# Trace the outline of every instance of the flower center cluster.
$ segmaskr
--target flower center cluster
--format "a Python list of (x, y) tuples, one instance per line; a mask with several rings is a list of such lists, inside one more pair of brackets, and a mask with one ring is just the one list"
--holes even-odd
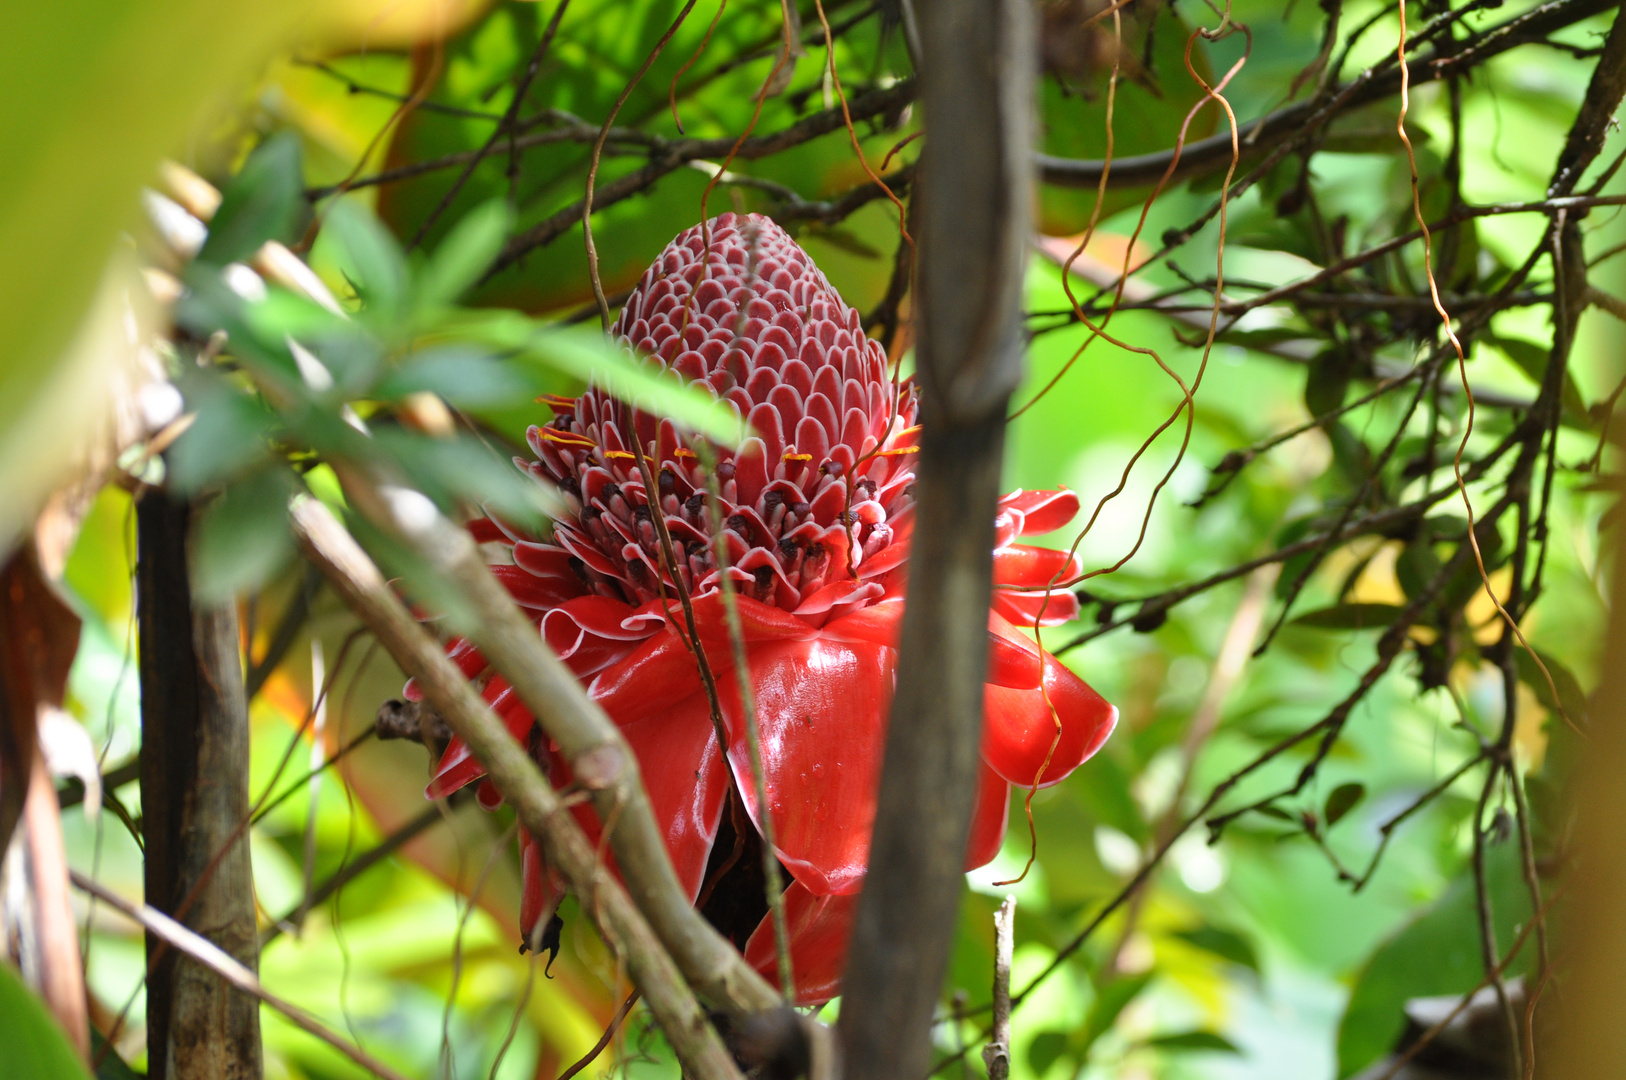
[[(671, 421), (632, 408), (592, 388), (576, 399), (548, 399), (556, 419), (528, 433), (537, 461), (528, 468), (569, 495), (572, 510), (556, 523), (556, 541), (580, 563), (578, 570), (598, 594), (640, 605), (659, 596), (658, 579), (672, 580), (651, 513), (658, 507), (672, 540), (678, 575), (692, 595), (702, 596), (718, 587), (708, 490), (718, 492), (730, 572), (744, 595), (820, 622), (841, 610), (872, 603), (886, 591), (879, 579), (900, 566), (907, 552), (906, 513), (913, 502), (911, 456), (917, 436), (915, 388), (891, 380), (882, 346), (863, 335), (859, 317), (789, 236), (765, 216), (724, 214), (711, 222), (709, 242), (699, 225), (678, 236), (646, 272), (611, 331), (622, 344), (728, 403), (753, 432), (737, 451), (711, 447), (715, 477)], [(651, 500), (633, 447), (636, 438), (659, 490)]]

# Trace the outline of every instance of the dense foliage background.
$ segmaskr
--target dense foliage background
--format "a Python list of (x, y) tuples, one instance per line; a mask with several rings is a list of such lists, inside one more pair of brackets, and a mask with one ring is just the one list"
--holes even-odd
[[(1529, 868), (1550, 897), (1565, 862), (1563, 790), (1578, 744), (1556, 708), (1581, 725), (1600, 669), (1612, 412), (1621, 378), (1617, 207), (1575, 210), (1596, 296), (1575, 330), (1551, 454), (1537, 463), (1538, 516), (1482, 536), (1489, 582), (1503, 603), (1539, 543), (1541, 587), (1522, 629), (1547, 670), (1512, 648), (1472, 560), (1398, 632), (1406, 650), (1355, 705), (1334, 742), (1302, 741), (1251, 773), (1216, 809), (1253, 811), (1174, 837), (1174, 828), (1226, 779), (1335, 708), (1379, 661), (1379, 637), (1464, 543), (1466, 519), (1450, 470), (1459, 439), (1471, 464), (1517, 432), (1551, 362), (1556, 274), (1544, 257), (1553, 211), (1484, 215), (1434, 237), (1431, 269), (1451, 313), (1483, 311), (1468, 342), (1474, 430), (1415, 242), (1230, 318), (1205, 348), (1218, 272), (1227, 304), (1267, 293), (1417, 227), (1394, 95), (1347, 108), (1187, 237), (1181, 231), (1218, 204), (1229, 152), (1153, 194), (1151, 183), (1044, 187), (1028, 290), (1032, 351), (1007, 454), (1007, 487), (1073, 487), (1100, 517), (1077, 544), (1088, 570), (1084, 620), (1044, 639), (1123, 712), (1121, 726), (1098, 757), (1032, 801), (1032, 845), (1019, 801), (1001, 859), (970, 877), (937, 1039), (948, 1075), (977, 1073), (992, 961), (992, 910), (1017, 895), (1014, 1076), (1300, 1077), (1354, 1075), (1393, 1048), (1408, 998), (1473, 991), (1483, 978), (1480, 908), (1487, 897), (1508, 976), (1537, 973)], [(556, 365), (515, 362), (454, 320), (451, 285), (474, 284), (466, 304), (596, 323), (579, 207), (598, 126), (613, 114), (596, 187), (623, 196), (593, 218), (599, 270), (612, 303), (678, 231), (726, 208), (774, 214), (895, 351), (909, 348), (899, 223), (919, 145), (906, 30), (894, 2), (803, 5), (799, 53), (771, 97), (757, 94), (780, 58), (781, 8), (765, 3), (683, 7), (674, 0), (567, 0), (490, 5), (440, 41), (285, 53), (256, 73), (177, 158), (222, 186), (244, 234), (194, 264), (168, 356), (196, 423), (168, 457), (168, 483), (226, 492), (199, 537), (212, 594), (241, 596), (252, 698), (254, 796), (270, 795), (250, 831), (264, 982), (410, 1076), (553, 1077), (597, 1042), (627, 987), (585, 920), (567, 911), (563, 950), (548, 975), (514, 948), (517, 875), (510, 816), (459, 802), (426, 812), (422, 747), (365, 738), (381, 701), (399, 696), (403, 677), (294, 553), (280, 517), (295, 484), (339, 505), (323, 454), (346, 452), (333, 426), (342, 400), (384, 425), (427, 389), (457, 409), (464, 436), (447, 442), (405, 421), (389, 451), (449, 506), (525, 498), (501, 470), (506, 448), (549, 414), (533, 397), (578, 386)], [(1247, 141), (1252, 120), (1392, 63), (1401, 28), (1394, 6), (1360, 1), (1208, 4), (1043, 4), (1043, 150), (1061, 158), (1119, 160), (1169, 150), (1204, 88), (1241, 62), (1223, 94)], [(1544, 197), (1613, 14), (1570, 3), (1579, 13), (1550, 34), (1413, 89), (1407, 116), (1424, 217)], [(101, 490), (64, 575), (84, 625), (69, 700), (110, 775), (139, 748), (131, 479)], [(138, 1069), (143, 1059), (142, 937), (103, 908), (90, 915), (87, 970), (101, 1029), (128, 1011), (112, 1045)], [(141, 891), (138, 791), (127, 769), (99, 819), (70, 808), (64, 820), (73, 867), (130, 897)], [(222, 269), (273, 236), (299, 249), (357, 318), (343, 329), (296, 305), (231, 294)], [(243, 372), (274, 369), (293, 328), (341, 341), (341, 395), (269, 402)], [(1526, 4), (1421, 4), (1407, 15), (1440, 55), (1522, 15)], [(1144, 600), (1441, 490), (1431, 509), (1232, 576), (1171, 606)], [(268, 1077), (359, 1076), (354, 1064), (264, 1011)], [(1088, 346), (1059, 267), (1093, 223), (1071, 289), (1098, 323), (1121, 260), (1146, 261), (1105, 339)], [(622, 1041), (591, 1069), (675, 1075), (659, 1036), (636, 1010)], [(202, 372), (191, 362), (217, 326), (231, 326), (233, 367)], [(1575, 191), (1617, 193), (1617, 136)], [(1138, 894), (1097, 921), (1153, 852), (1172, 842)], [(1502, 493), (1497, 465), (1466, 488), (1481, 511)], [(1187, 141), (1227, 131), (1224, 111), (1198, 110)], [(723, 171), (730, 144), (746, 132), (808, 135), (744, 144)], [(1509, 770), (1486, 779), (1505, 720)], [(1188, 418), (1179, 383), (1159, 366), (1201, 383)], [(157, 483), (156, 458), (138, 457), (124, 472)], [(162, 265), (162, 243), (141, 236), (140, 257)], [(682, 23), (640, 79), (645, 59), (677, 18)], [(449, 340), (426, 357), (414, 334)]]

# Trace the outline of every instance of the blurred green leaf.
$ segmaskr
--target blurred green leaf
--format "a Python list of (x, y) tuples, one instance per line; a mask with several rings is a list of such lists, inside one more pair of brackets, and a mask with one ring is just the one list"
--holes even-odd
[(1256, 952), (1250, 941), (1239, 933), (1209, 924), (1205, 924), (1195, 929), (1175, 932), (1175, 937), (1191, 945), (1256, 973), (1260, 973), (1260, 966)]
[(496, 258), (511, 228), (512, 216), (505, 200), (493, 199), (466, 213), (438, 247), (419, 275), (417, 301), (426, 309), (430, 310), (453, 303), (475, 284)]
[(1158, 1036), (1147, 1040), (1146, 1045), (1152, 1048), (1167, 1051), (1208, 1051), (1239, 1055), (1243, 1052), (1231, 1041), (1214, 1032), (1206, 1030), (1192, 1030)]
[(460, 345), (447, 345), (427, 349), (412, 356), (378, 385), (374, 395), (383, 400), (399, 400), (414, 392), (426, 391), (435, 393), (454, 406), (461, 408), (502, 407), (518, 400), (528, 400), (537, 391), (538, 381), (516, 363), (495, 358), (483, 349)]
[(1066, 1033), (1051, 1031), (1038, 1033), (1029, 1044), (1027, 1055), (1029, 1066), (1035, 1076), (1041, 1076), (1049, 1071), (1050, 1067), (1067, 1053), (1069, 1048), (1069, 1037)]
[(132, 1069), (96, 1028), (93, 1024), (90, 1029), (92, 1061), (96, 1062), (95, 1073), (97, 1080), (141, 1080), (143, 1074), (139, 1074)]
[(1081, 1042), (1077, 1052), (1080, 1060), (1085, 1059), (1093, 1043), (1111, 1029), (1122, 1012), (1146, 987), (1156, 973), (1155, 969), (1137, 974), (1113, 977), (1109, 975), (1103, 985), (1098, 985), (1096, 999), (1092, 1002), (1086, 1021)]
[(351, 200), (340, 199), (329, 208), (324, 228), (336, 237), (346, 257), (342, 269), (356, 288), (369, 321), (376, 326), (389, 326), (400, 313), (405, 300), (408, 280), (406, 262), (399, 242), (361, 205)]
[(73, 1049), (41, 1002), (25, 987), (9, 962), (0, 961), (0, 1047), (4, 1047), (6, 1076), (23, 1080), (86, 1080), (89, 1075)]
[(480, 442), (464, 435), (444, 440), (422, 436), (397, 428), (386, 428), (374, 434), (374, 447), (388, 457), (421, 489), (449, 512), (460, 502), (488, 505), (521, 525), (540, 526), (549, 513), (562, 513), (562, 506), (552, 491)]
[[(1500, 349), (1539, 386), (1544, 380), (1551, 353), (1551, 346), (1510, 336), (1492, 335), (1486, 341)], [(1562, 413), (1566, 424), (1588, 430), (1594, 427), (1572, 371), (1566, 371), (1561, 396)]]
[(300, 487), (293, 474), (281, 465), (270, 465), (228, 486), (223, 494), (208, 504), (197, 522), (192, 551), (195, 592), (206, 601), (222, 601), (252, 590), (266, 580), (294, 556), (294, 545), (287, 523), (287, 502)]
[[(1345, 1078), (1375, 1061), (1394, 1046), (1405, 1025), (1404, 1003), (1414, 997), (1465, 993), (1475, 988), (1483, 977), (1478, 909), (1472, 873), (1465, 870), (1433, 905), (1388, 940), (1372, 956), (1357, 976), (1338, 1031), (1338, 1075)], [(1487, 858), (1487, 878), (1498, 939), (1505, 950), (1511, 942), (1518, 926), (1530, 916), (1530, 903), (1521, 878), (1516, 843), (1491, 846)], [(1508, 972), (1509, 978), (1525, 969), (1522, 959)]]
[(1390, 625), (1403, 609), (1400, 605), (1381, 603), (1345, 603), (1306, 613), (1291, 620), (1292, 624), (1321, 629), (1371, 629)]
[(1329, 828), (1343, 818), (1359, 803), (1366, 793), (1365, 785), (1358, 782), (1350, 782), (1339, 785), (1329, 795), (1324, 805), (1323, 813), (1325, 824)]
[(471, 313), (455, 328), (464, 335), (499, 348), (513, 350), (527, 358), (598, 386), (605, 392), (644, 411), (669, 418), (725, 446), (736, 447), (748, 434), (734, 404), (717, 401), (706, 390), (684, 385), (676, 375), (634, 358), (595, 330), (587, 328), (544, 329), (514, 312)]
[(246, 260), (268, 240), (291, 241), (306, 210), (298, 136), (286, 131), (267, 140), (252, 152), (240, 170), (223, 189), (221, 205), (209, 225), (209, 235), (197, 259), (216, 266)]
[(211, 372), (197, 372), (182, 382), (188, 408), (196, 412), (196, 419), (166, 454), (170, 481), (182, 492), (194, 492), (256, 462), (268, 453), (268, 440), (277, 425), (277, 417), (257, 398), (242, 392), (225, 379)]
[[(1571, 722), (1585, 730), (1588, 698), (1576, 676), (1565, 664), (1547, 652), (1539, 650), (1533, 655), (1526, 649), (1521, 647), (1516, 650), (1516, 661), (1519, 680), (1528, 686), (1543, 706), (1556, 713), (1560, 704)], [(1537, 662), (1538, 656), (1553, 681), (1551, 687)], [(1558, 694), (1556, 702), (1552, 694), (1555, 686)]]

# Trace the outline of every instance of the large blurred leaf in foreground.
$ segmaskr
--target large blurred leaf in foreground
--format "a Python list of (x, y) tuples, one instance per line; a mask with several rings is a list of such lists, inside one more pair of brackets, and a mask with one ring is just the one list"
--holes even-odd
[(200, 0), (68, 0), (48, 6), (11, 5), (0, 45), (0, 99), (7, 103), (0, 128), (0, 322), (7, 330), (0, 344), (0, 546), (6, 545), (46, 493), (72, 469), (76, 454), (105, 412), (109, 365), (119, 363), (125, 283), (112, 278), (105, 293), (112, 318), (88, 320), (97, 286), (120, 235), (134, 221), (139, 187), (151, 179), (163, 154), (176, 152), (215, 98), (250, 80), (272, 49), (292, 39), (376, 38), (398, 42), (452, 31), (481, 3), (391, 5), (390, 17), (381, 19), (379, 0), (351, 0), (321, 5), (306, 0), (264, 5), (219, 5)]
[(39, 1001), (26, 989), (10, 965), (0, 961), (0, 1046), (5, 1046), (8, 1062), (6, 1075), (23, 1080), (80, 1080), (88, 1075), (69, 1044)]

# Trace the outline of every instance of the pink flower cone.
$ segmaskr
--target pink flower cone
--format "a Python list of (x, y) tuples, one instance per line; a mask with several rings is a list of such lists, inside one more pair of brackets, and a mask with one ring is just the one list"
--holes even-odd
[[(724, 892), (732, 874), (749, 924), (725, 928), (764, 975), (776, 978), (772, 932), (751, 859), (717, 843), (720, 827), (740, 840), (726, 807), (736, 792), (752, 833), (771, 814), (777, 856), (793, 880), (785, 896), (797, 1001), (817, 1004), (838, 993), (855, 898), (863, 885), (895, 669), (912, 519), (916, 391), (889, 378), (884, 352), (796, 243), (766, 217), (725, 214), (710, 222), (710, 250), (698, 225), (676, 238), (642, 277), (612, 331), (622, 344), (731, 403), (755, 433), (735, 452), (717, 451), (716, 479), (755, 698), (769, 806), (758, 806), (710, 534), (707, 476), (675, 425), (590, 390), (575, 400), (550, 400), (556, 418), (527, 433), (536, 460), (517, 464), (564, 493), (569, 506), (546, 543), (487, 519), (472, 525), (476, 537), (510, 548), (513, 563), (492, 568), (634, 748), (677, 874), (692, 898)], [(984, 865), (997, 854), (1006, 826), (1010, 787), (1057, 784), (1099, 748), (1114, 726), (1118, 711), (1016, 627), (1059, 624), (1077, 616), (1077, 599), (1064, 589), (1042, 590), (1079, 572), (1065, 553), (1016, 543), (1017, 537), (1060, 529), (1079, 511), (1074, 493), (1015, 491), (999, 502), (995, 583), (1041, 591), (996, 590), (989, 616), (990, 652), (981, 774), (966, 868)], [(719, 692), (729, 743), (720, 749), (655, 526), (652, 503), (665, 520)], [(543, 755), (557, 786), (570, 775), (503, 679), (492, 675), (482, 691), (517, 740)], [(522, 837), (525, 931), (552, 912), (562, 890), (529, 837)], [(465, 745), (453, 740), (427, 791), (442, 797), (483, 776)], [(471, 679), (488, 665), (466, 641), (449, 650)], [(651, 500), (631, 448), (639, 439), (659, 489)], [(595, 838), (601, 829), (590, 807), (576, 814)], [(482, 803), (494, 805), (496, 793), (482, 784)]]

